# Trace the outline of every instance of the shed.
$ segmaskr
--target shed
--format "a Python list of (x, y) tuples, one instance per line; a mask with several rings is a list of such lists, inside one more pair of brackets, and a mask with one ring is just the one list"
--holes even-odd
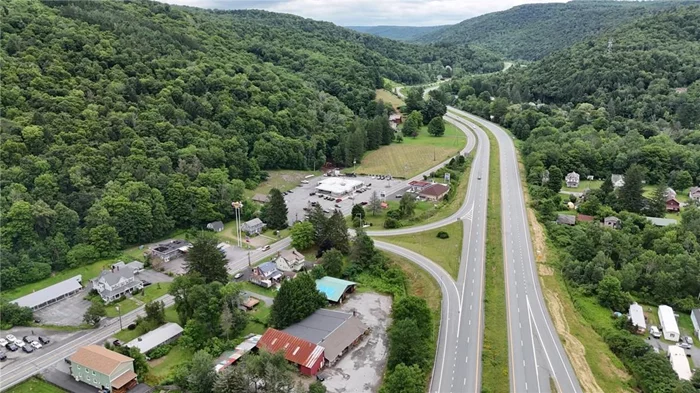
[(576, 223), (576, 216), (564, 214), (559, 214), (557, 217), (556, 223), (560, 225), (567, 225), (574, 226)]
[(629, 317), (633, 324), (637, 329), (637, 333), (644, 333), (646, 330), (646, 322), (642, 306), (636, 303), (634, 303), (629, 306)]
[(603, 222), (606, 227), (609, 227), (615, 229), (619, 229), (621, 225), (621, 221), (619, 218), (612, 216), (607, 216), (609, 217), (605, 217)]
[(658, 315), (661, 327), (663, 331), (663, 335), (666, 340), (677, 342), (680, 338), (680, 334), (676, 319), (672, 308), (666, 305), (660, 305), (658, 308)]
[(274, 352), (283, 351), (286, 360), (297, 365), (301, 373), (305, 375), (315, 375), (324, 366), (324, 349), (320, 346), (309, 342), (273, 328), (268, 328), (256, 345), (257, 348), (264, 349), (270, 352)]
[(143, 335), (142, 335), (124, 345), (131, 348), (138, 348), (142, 353), (146, 353), (151, 350), (159, 346), (173, 342), (182, 334), (183, 329), (178, 323), (167, 323), (162, 326)]
[(259, 304), (260, 300), (256, 298), (252, 297), (250, 297), (240, 304), (247, 310), (252, 310), (255, 306)]
[(210, 230), (212, 230), (216, 232), (220, 232), (223, 231), (224, 227), (224, 225), (222, 221), (214, 221), (216, 222), (211, 222), (207, 224), (206, 228)]
[(48, 306), (55, 303), (80, 291), (83, 287), (81, 283), (83, 278), (80, 274), (69, 279), (47, 287), (10, 302), (22, 307), (27, 307), (33, 310), (37, 310)]
[(676, 373), (680, 379), (690, 381), (692, 374), (689, 363), (686, 356), (685, 351), (680, 347), (676, 345), (670, 345), (668, 348), (668, 357), (673, 369)]
[(354, 292), (357, 283), (328, 276), (323, 277), (323, 278), (316, 280), (316, 286), (319, 291), (325, 294), (328, 300), (335, 303), (341, 303), (347, 294)]

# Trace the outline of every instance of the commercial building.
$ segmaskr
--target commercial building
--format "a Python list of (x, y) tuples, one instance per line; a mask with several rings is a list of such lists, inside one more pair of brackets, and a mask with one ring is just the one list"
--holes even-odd
[(19, 305), (17, 306), (27, 307), (33, 310), (38, 310), (53, 304), (63, 299), (73, 295), (79, 292), (83, 289), (81, 275), (77, 275), (69, 279), (50, 286), (10, 302)]
[(676, 342), (680, 339), (680, 334), (676, 319), (672, 308), (666, 305), (660, 305), (658, 308), (658, 315), (660, 323), (663, 333), (664, 339)]
[(642, 306), (636, 303), (632, 303), (629, 308), (629, 317), (633, 324), (637, 329), (637, 333), (641, 334), (646, 331), (646, 322)]
[(695, 335), (699, 338), (697, 339), (700, 340), (700, 309), (693, 309), (690, 314), (692, 323), (693, 323)]
[(436, 183), (427, 187), (420, 191), (418, 195), (423, 198), (430, 201), (437, 201), (442, 200), (445, 196), (449, 192), (450, 188), (447, 184)]
[(317, 193), (340, 197), (351, 193), (355, 190), (362, 188), (364, 186), (364, 182), (356, 179), (349, 179), (345, 177), (329, 177), (329, 178), (321, 180), (316, 187), (316, 191)]
[(357, 283), (328, 276), (316, 280), (316, 286), (319, 291), (325, 294), (329, 301), (335, 303), (342, 303), (346, 296), (355, 290)]
[(166, 243), (161, 243), (157, 245), (151, 249), (151, 255), (155, 258), (162, 260), (163, 262), (167, 262), (171, 260), (179, 257), (183, 254), (187, 252), (193, 245), (184, 240), (177, 239)]
[(123, 393), (137, 385), (137, 376), (134, 370), (133, 359), (98, 345), (89, 345), (81, 348), (69, 358), (70, 364), (70, 373), (75, 380), (88, 384), (97, 388), (104, 392)]
[(676, 373), (680, 379), (689, 381), (691, 379), (692, 375), (691, 369), (684, 350), (680, 347), (676, 345), (672, 345), (668, 347), (668, 357), (673, 369)]
[(324, 348), (324, 355), (326, 363), (332, 365), (351, 348), (358, 343), (369, 329), (358, 317), (351, 313), (325, 309), (319, 309), (310, 316), (299, 322), (283, 330), (286, 333), (319, 345)]
[(301, 373), (305, 375), (315, 375), (324, 366), (324, 348), (320, 346), (278, 330), (269, 327), (256, 345), (257, 348), (266, 350), (273, 353), (283, 350), (286, 360), (298, 366)]
[(181, 336), (183, 329), (178, 323), (167, 323), (162, 326), (143, 335), (125, 344), (127, 347), (134, 348), (139, 348), (141, 352), (145, 354), (158, 346), (171, 343)]

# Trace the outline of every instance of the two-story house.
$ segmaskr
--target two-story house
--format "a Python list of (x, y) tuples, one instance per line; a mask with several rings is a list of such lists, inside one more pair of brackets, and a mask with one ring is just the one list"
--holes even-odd
[(76, 380), (98, 388), (100, 392), (111, 393), (123, 393), (137, 385), (137, 375), (134, 370), (133, 359), (98, 345), (90, 345), (80, 348), (69, 358), (70, 364), (70, 374)]
[(265, 225), (259, 218), (255, 218), (243, 223), (241, 226), (241, 230), (250, 236), (251, 235), (257, 235), (263, 232)]
[(129, 268), (124, 268), (114, 267), (110, 270), (106, 270), (102, 271), (99, 277), (92, 280), (93, 289), (97, 291), (103, 300), (107, 303), (114, 301), (125, 295), (139, 291), (143, 288), (143, 282), (135, 278), (134, 271)]
[(700, 187), (691, 187), (689, 191), (689, 198), (698, 202), (700, 202)]
[(566, 175), (565, 180), (567, 187), (574, 188), (578, 187), (579, 185), (580, 179), (580, 175), (579, 174), (575, 172), (571, 172)]
[(279, 283), (284, 276), (282, 272), (278, 270), (275, 262), (266, 262), (257, 266), (252, 269), (252, 273), (250, 277), (250, 282), (260, 286), (268, 288), (272, 286), (276, 283)]
[(300, 253), (294, 248), (290, 250), (284, 250), (280, 251), (275, 261), (277, 269), (283, 272), (297, 272), (301, 270), (304, 266), (305, 259), (304, 255)]

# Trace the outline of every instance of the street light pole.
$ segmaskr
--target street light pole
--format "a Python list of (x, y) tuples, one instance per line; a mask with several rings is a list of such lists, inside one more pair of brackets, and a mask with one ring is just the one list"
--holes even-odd
[(120, 308), (117, 304), (117, 306), (115, 306), (116, 310), (118, 311), (120, 327), (120, 330), (123, 330), (123, 328), (121, 316)]
[(242, 207), (242, 202), (238, 201), (236, 202), (232, 202), (232, 207), (234, 208), (236, 224), (236, 229), (237, 245), (240, 249), (242, 246), (241, 234), (240, 221), (240, 211)]

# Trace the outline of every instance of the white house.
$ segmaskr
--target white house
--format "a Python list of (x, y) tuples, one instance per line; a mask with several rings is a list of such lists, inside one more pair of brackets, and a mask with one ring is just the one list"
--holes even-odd
[(680, 339), (680, 334), (676, 319), (672, 308), (666, 305), (660, 305), (658, 308), (658, 315), (661, 327), (662, 327), (664, 339), (676, 342)]
[(284, 250), (280, 251), (275, 261), (278, 270), (285, 272), (291, 272), (289, 271), (297, 272), (301, 270), (304, 266), (305, 258), (303, 254), (299, 253), (296, 249), (292, 248), (291, 250)]
[(579, 186), (580, 179), (580, 175), (579, 174), (575, 172), (571, 172), (566, 175), (565, 180), (567, 187), (574, 188)]
[(699, 341), (700, 339), (700, 309), (693, 309), (691, 312), (691, 319), (694, 327), (694, 331)]
[(123, 268), (116, 267), (111, 270), (106, 270), (102, 271), (99, 277), (92, 280), (93, 289), (97, 291), (103, 300), (107, 303), (114, 301), (125, 295), (139, 291), (143, 288), (143, 282), (135, 278), (133, 269), (127, 267)]
[(636, 303), (632, 303), (629, 308), (629, 317), (634, 325), (637, 327), (637, 333), (641, 334), (646, 331), (646, 323), (642, 306)]
[(624, 179), (624, 175), (616, 174), (612, 174), (611, 176), (611, 180), (614, 187), (614, 188), (618, 188), (623, 187), (625, 183)]
[(673, 369), (681, 380), (691, 380), (692, 374), (688, 360), (684, 350), (676, 345), (670, 345), (668, 348), (668, 356)]

